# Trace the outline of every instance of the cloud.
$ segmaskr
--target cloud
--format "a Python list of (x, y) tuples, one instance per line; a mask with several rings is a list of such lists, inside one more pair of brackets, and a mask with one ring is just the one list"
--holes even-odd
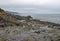
[(25, 4), (38, 5), (53, 5), (51, 6), (56, 5), (60, 5), (60, 0), (0, 0), (0, 5), (5, 4)]
[(47, 13), (49, 12), (50, 14), (50, 12), (53, 13), (59, 13), (60, 11), (60, 0), (0, 0), (0, 7), (5, 9), (6, 10), (16, 11), (23, 12), (29, 12), (42, 13), (40, 12), (44, 13), (42, 12)]
[(37, 5), (60, 5), (60, 0), (12, 0), (11, 3), (14, 4), (26, 4)]

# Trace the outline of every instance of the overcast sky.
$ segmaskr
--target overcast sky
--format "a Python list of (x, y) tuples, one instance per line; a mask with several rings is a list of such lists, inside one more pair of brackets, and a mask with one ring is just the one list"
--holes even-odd
[(21, 13), (32, 13), (45, 14), (47, 13), (50, 14), (48, 13), (52, 14), (56, 13), (56, 14), (60, 13), (60, 0), (0, 0), (0, 7), (7, 11), (13, 11)]

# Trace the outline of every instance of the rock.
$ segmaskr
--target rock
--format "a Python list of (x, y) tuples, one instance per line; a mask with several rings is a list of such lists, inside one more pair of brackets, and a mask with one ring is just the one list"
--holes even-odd
[(0, 41), (6, 41), (6, 39), (4, 38), (0, 38)]
[(9, 34), (12, 35), (20, 35), (21, 33), (21, 31), (17, 30), (11, 30)]
[(24, 40), (26, 41), (35, 41), (35, 39), (31, 37), (29, 37)]
[(58, 41), (60, 41), (60, 39), (55, 40)]
[(2, 19), (6, 13), (5, 12), (4, 10), (0, 8), (0, 19)]
[(34, 33), (40, 34), (41, 31), (35, 31)]

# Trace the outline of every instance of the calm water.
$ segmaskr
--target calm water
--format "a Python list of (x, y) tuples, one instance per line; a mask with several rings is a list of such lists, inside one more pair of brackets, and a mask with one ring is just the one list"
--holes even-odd
[(58, 23), (60, 24), (60, 14), (37, 14), (33, 15), (34, 18), (39, 19), (43, 21), (47, 21), (51, 22)]

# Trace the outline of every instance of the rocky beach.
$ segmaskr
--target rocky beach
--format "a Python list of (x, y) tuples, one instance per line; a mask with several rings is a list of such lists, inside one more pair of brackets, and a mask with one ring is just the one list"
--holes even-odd
[(29, 15), (30, 16), (23, 16), (11, 14), (0, 8), (0, 41), (60, 41), (60, 24), (56, 23), (54, 23), (46, 21), (41, 21), (37, 19), (35, 19)]

